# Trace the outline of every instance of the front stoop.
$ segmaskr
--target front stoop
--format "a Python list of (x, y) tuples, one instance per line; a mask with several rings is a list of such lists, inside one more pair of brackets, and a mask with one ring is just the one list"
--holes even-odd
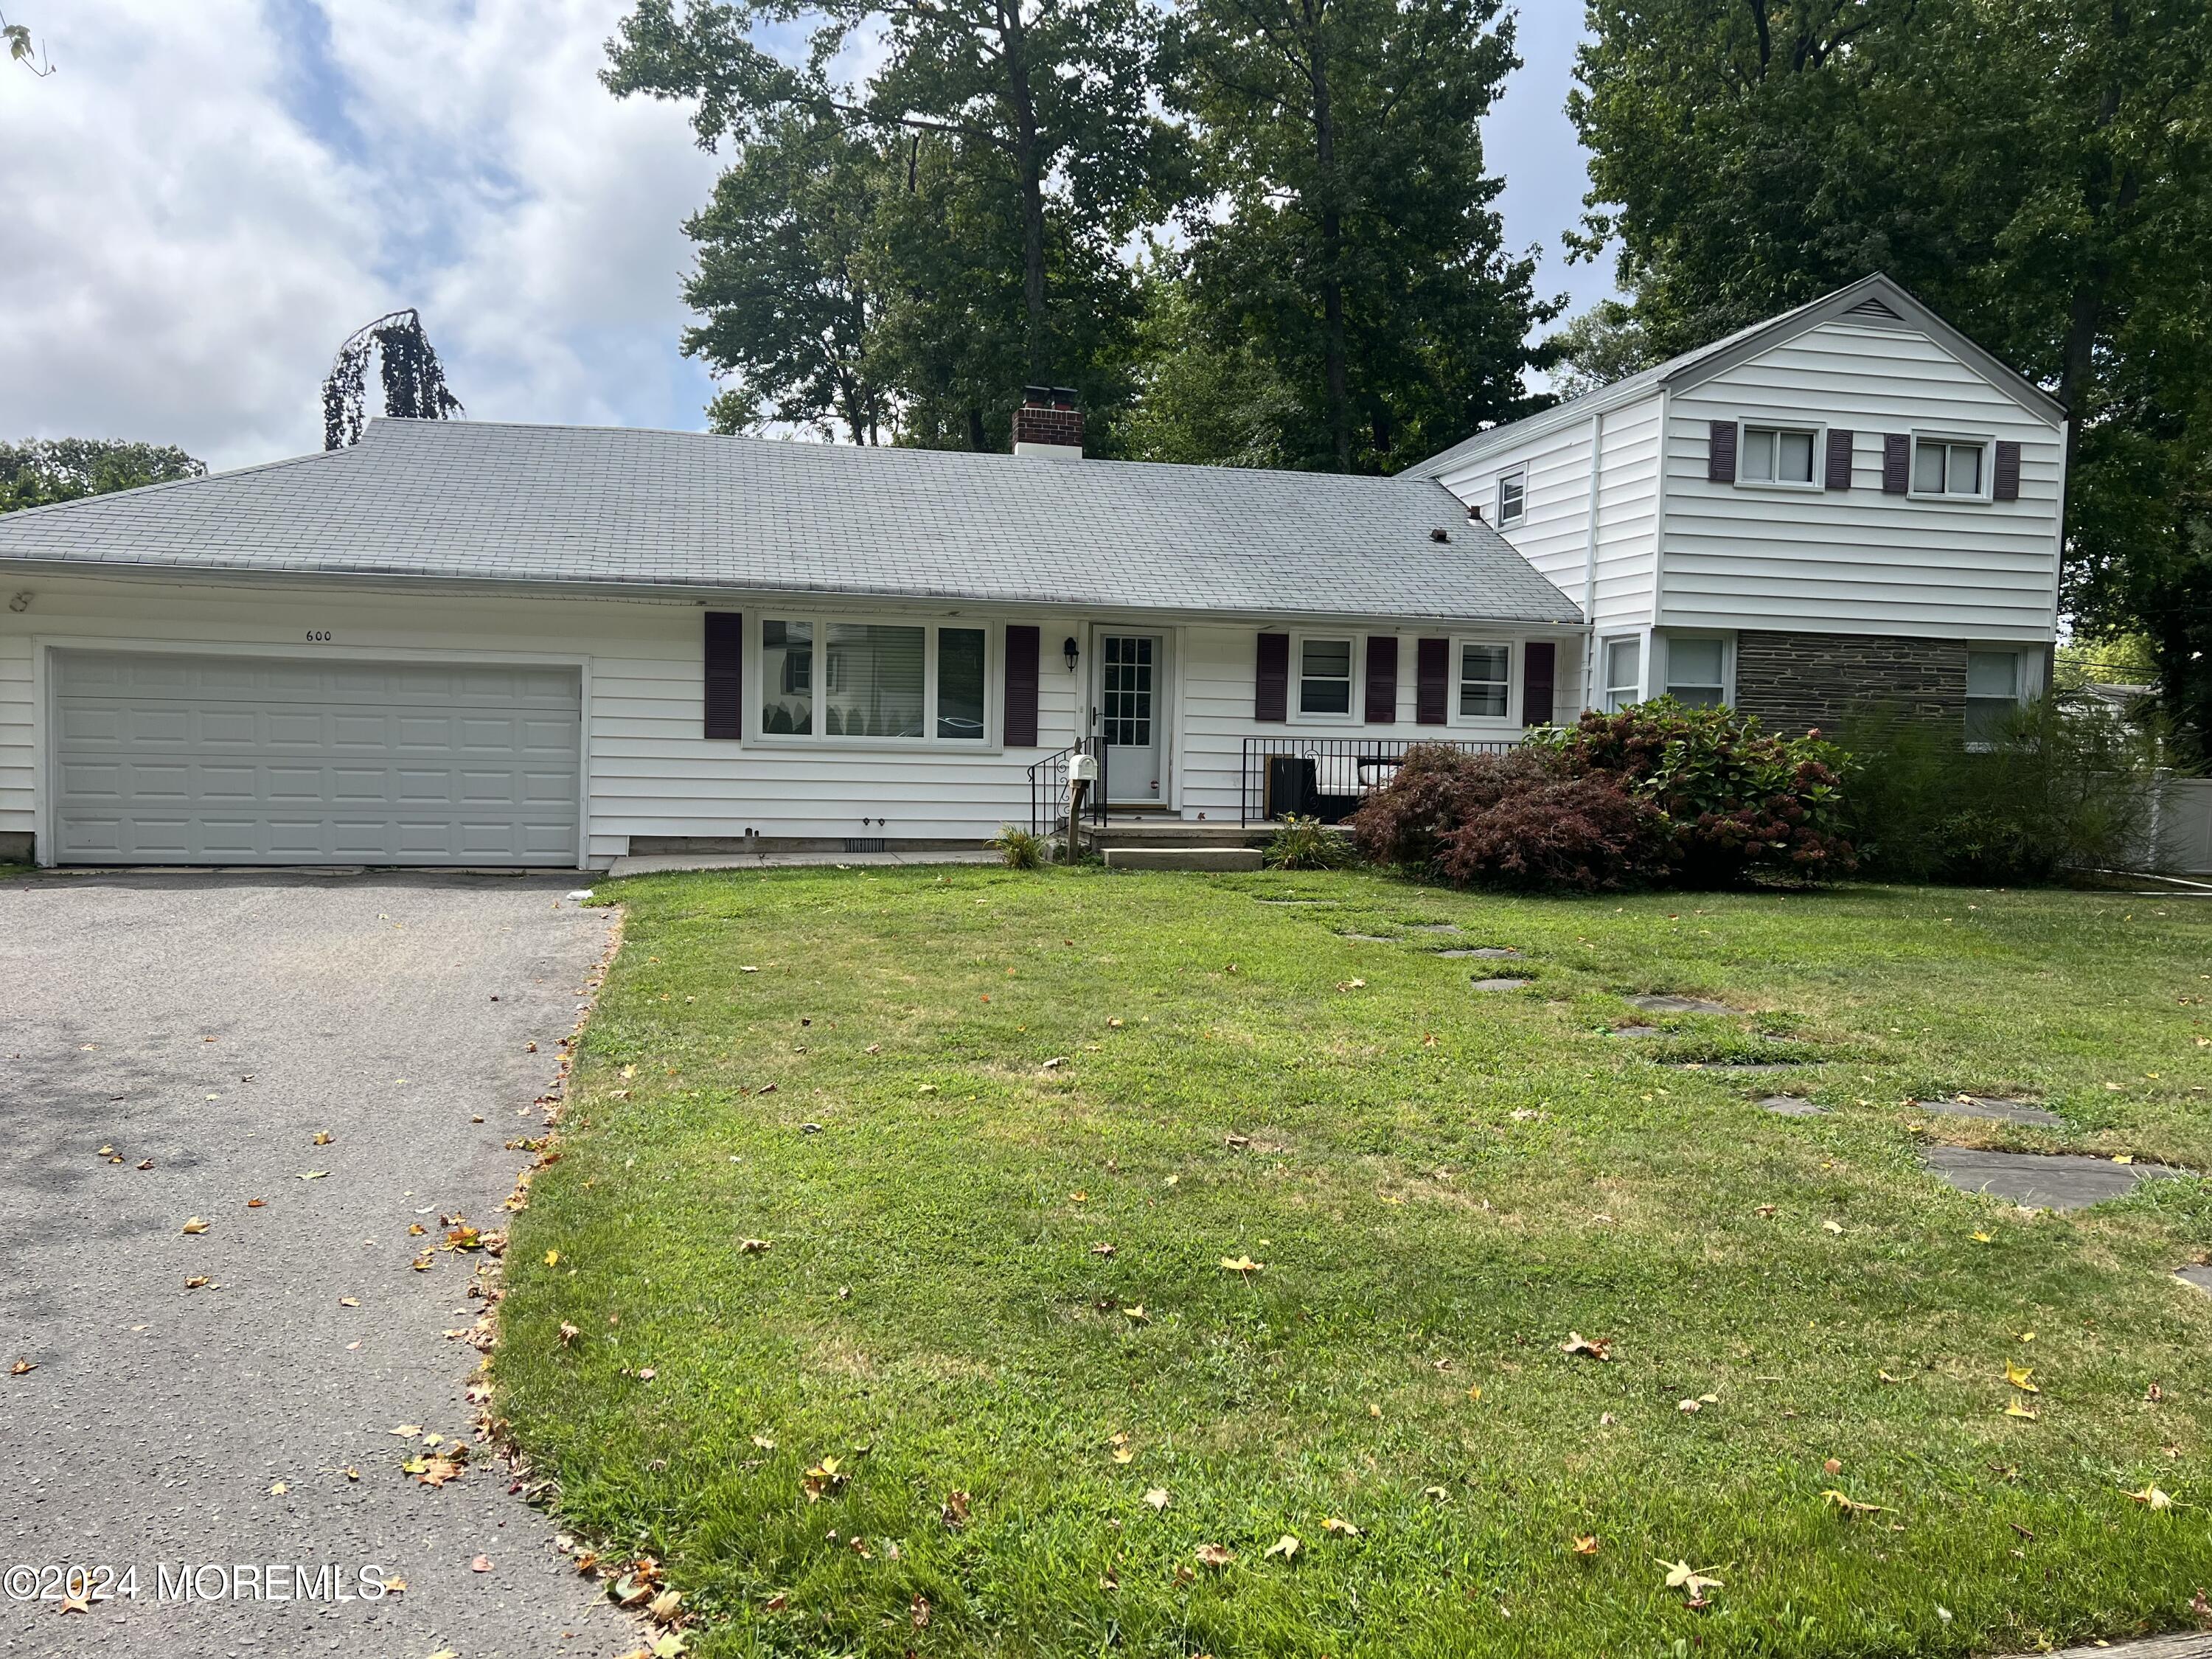
[(1108, 846), (1103, 850), (1104, 862), (1109, 869), (1144, 871), (1249, 872), (1262, 868), (1262, 852), (1257, 848), (1231, 846)]

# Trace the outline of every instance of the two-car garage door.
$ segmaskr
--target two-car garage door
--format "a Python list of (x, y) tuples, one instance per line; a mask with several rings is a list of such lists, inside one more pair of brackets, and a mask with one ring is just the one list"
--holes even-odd
[(246, 659), (213, 655), (55, 653), (54, 834), (59, 861), (216, 864), (342, 863), (575, 866), (579, 845), (580, 691), (577, 671), (532, 666)]

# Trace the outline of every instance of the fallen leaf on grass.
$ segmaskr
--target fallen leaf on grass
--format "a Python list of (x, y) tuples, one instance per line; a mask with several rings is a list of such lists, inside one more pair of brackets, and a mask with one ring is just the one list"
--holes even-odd
[(1658, 1564), (1666, 1569), (1666, 1584), (1668, 1589), (1685, 1589), (1692, 1602), (1700, 1601), (1706, 1589), (1724, 1587), (1723, 1582), (1708, 1572), (1692, 1568), (1686, 1561), (1668, 1562), (1658, 1558)]
[(1143, 1496), (1143, 1501), (1157, 1511), (1164, 1511), (1171, 1502), (1170, 1492), (1165, 1487), (1153, 1487), (1146, 1490)]
[(1141, 1304), (1134, 1306), (1126, 1307), (1121, 1310), (1122, 1314), (1133, 1323), (1142, 1323), (1150, 1322), (1151, 1316)]
[(1234, 1552), (1218, 1544), (1206, 1543), (1198, 1546), (1194, 1553), (1195, 1558), (1201, 1565), (1215, 1568), (1224, 1567), (1235, 1559)]
[(2154, 1510), (2163, 1510), (2173, 1506), (2172, 1498), (2153, 1484), (2140, 1492), (2126, 1492), (2126, 1496)]
[(1323, 1519), (1322, 1528), (1325, 1534), (1347, 1538), (1355, 1538), (1361, 1535), (1361, 1528), (1351, 1522), (1334, 1516), (1329, 1516)]
[(1364, 979), (1355, 978), (1350, 980), (1338, 982), (1336, 988), (1340, 992), (1365, 988), (1366, 982)]
[(1610, 1361), (1613, 1339), (1585, 1339), (1577, 1332), (1571, 1330), (1566, 1341), (1561, 1345), (1561, 1352), (1570, 1355), (1583, 1355), (1601, 1361)]
[(580, 1328), (568, 1322), (562, 1322), (558, 1328), (558, 1345), (564, 1348), (572, 1345), (580, 1333)]
[(2030, 1421), (2039, 1420), (2039, 1413), (2018, 1398), (2004, 1407), (2003, 1414), (2008, 1417)]
[(1251, 1274), (1264, 1269), (1265, 1264), (1255, 1261), (1248, 1255), (1240, 1255), (1233, 1258), (1224, 1257), (1220, 1261), (1220, 1268), (1248, 1277)]
[(1678, 1402), (1678, 1411), (1688, 1414), (1693, 1414), (1700, 1411), (1705, 1404), (1718, 1404), (1717, 1395), (1708, 1394), (1698, 1397), (1685, 1399)]
[(1828, 1488), (1820, 1493), (1821, 1498), (1835, 1507), (1840, 1513), (1848, 1517), (1863, 1514), (1892, 1512), (1883, 1506), (1856, 1501), (1839, 1490)]
[(788, 1596), (781, 1592), (768, 1598), (763, 1605), (766, 1611), (779, 1612), (786, 1609), (788, 1606)]
[(810, 1503), (818, 1501), (824, 1494), (834, 1495), (842, 1491), (849, 1481), (849, 1474), (842, 1468), (836, 1458), (825, 1456), (815, 1466), (805, 1471), (802, 1480), (802, 1487)]
[(672, 1589), (664, 1589), (647, 1603), (646, 1610), (648, 1616), (664, 1625), (672, 1622), (681, 1610), (682, 1592)]
[(2039, 1388), (2031, 1381), (2033, 1368), (2008, 1363), (2006, 1369), (2008, 1382), (2014, 1388), (2028, 1394), (2040, 1393)]
[(1832, 1219), (1823, 1220), (1822, 1226), (1823, 1230), (1832, 1234), (1840, 1235), (1844, 1231), (1842, 1225)]
[(912, 1627), (917, 1631), (926, 1628), (930, 1622), (932, 1613), (931, 1604), (923, 1595), (917, 1594), (913, 1599), (909, 1611)]
[(740, 1254), (765, 1254), (772, 1248), (769, 1241), (757, 1238), (744, 1238), (740, 1240), (738, 1248)]
[(1090, 1254), (1103, 1257), (1113, 1257), (1116, 1253), (1116, 1247), (1111, 1243), (1100, 1242), (1091, 1247)]
[(947, 1528), (956, 1530), (965, 1525), (971, 1516), (971, 1497), (966, 1491), (954, 1490), (949, 1492), (940, 1508), (940, 1516)]
[(1594, 1557), (1599, 1553), (1600, 1544), (1598, 1537), (1594, 1534), (1582, 1535), (1574, 1535), (1572, 1545), (1572, 1553), (1578, 1557)]
[(1301, 1541), (1296, 1535), (1286, 1533), (1280, 1536), (1275, 1543), (1267, 1547), (1262, 1553), (1262, 1559), (1279, 1556), (1288, 1561), (1302, 1548)]

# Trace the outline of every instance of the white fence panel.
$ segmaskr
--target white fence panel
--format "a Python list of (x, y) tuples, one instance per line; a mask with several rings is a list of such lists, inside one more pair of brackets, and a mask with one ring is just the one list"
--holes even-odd
[(2168, 778), (2160, 793), (2155, 824), (2156, 867), (2169, 874), (2212, 877), (2212, 778)]

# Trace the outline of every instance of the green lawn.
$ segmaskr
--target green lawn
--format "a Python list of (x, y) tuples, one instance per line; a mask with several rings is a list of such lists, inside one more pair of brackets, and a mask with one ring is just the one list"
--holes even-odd
[[(2212, 1245), (2212, 1182), (2158, 1182), (2094, 1211), (2040, 1215), (1949, 1190), (1918, 1168), (1925, 1140), (2126, 1154), (2212, 1168), (2212, 905), (2181, 898), (1936, 890), (1515, 901), (1434, 890), (1365, 873), (1214, 878), (958, 869), (664, 877), (601, 888), (629, 908), (625, 945), (580, 1046), (565, 1147), (515, 1224), (495, 1370), (500, 1407), (580, 1534), (659, 1558), (702, 1620), (693, 1651), (721, 1655), (1965, 1655), (2180, 1626), (2212, 1578), (2212, 1300), (2171, 1276)], [(1905, 1098), (1960, 1091), (2039, 1099), (2066, 1115), (2063, 1133), (1927, 1116)], [(1752, 1013), (1657, 1017), (1661, 1038), (1612, 1036), (1644, 990), (1705, 994)], [(1814, 1060), (1792, 1077), (1698, 1073), (1662, 1060), (1792, 1056)], [(1753, 1103), (1779, 1085), (1835, 1108), (1830, 1117), (1784, 1119)], [(1682, 1561), (1722, 1581), (1696, 1608), (1661, 1565)], [(1445, 947), (1517, 945), (1520, 964), (1443, 958)], [(1531, 988), (1482, 994), (1470, 976), (1511, 971)], [(1571, 1331), (1611, 1345), (1608, 1360), (1562, 1352)], [(848, 1474), (810, 1502), (807, 1471)]]

